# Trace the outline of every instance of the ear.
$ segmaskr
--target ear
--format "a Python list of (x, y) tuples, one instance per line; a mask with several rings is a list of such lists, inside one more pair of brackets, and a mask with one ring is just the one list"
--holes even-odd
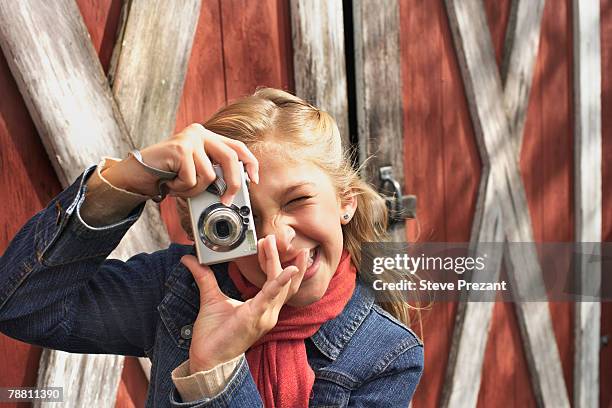
[(355, 194), (351, 194), (342, 200), (339, 208), (340, 210), (340, 221), (343, 226), (349, 223), (353, 217), (357, 208), (357, 200)]

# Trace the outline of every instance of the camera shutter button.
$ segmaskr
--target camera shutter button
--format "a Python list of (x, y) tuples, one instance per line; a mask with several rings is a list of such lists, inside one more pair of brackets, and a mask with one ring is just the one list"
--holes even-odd
[(224, 194), (227, 189), (227, 185), (223, 179), (219, 177), (217, 177), (206, 189), (209, 193), (221, 196)]

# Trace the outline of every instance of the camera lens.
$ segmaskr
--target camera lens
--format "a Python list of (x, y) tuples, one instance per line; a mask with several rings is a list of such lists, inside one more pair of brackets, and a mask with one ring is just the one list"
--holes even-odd
[(205, 245), (213, 250), (221, 252), (230, 250), (238, 246), (244, 239), (244, 230), (243, 219), (238, 212), (238, 208), (233, 208), (222, 205), (209, 207), (200, 218), (198, 228), (200, 232), (200, 236)]
[(219, 220), (215, 225), (215, 231), (218, 237), (225, 239), (230, 235), (230, 229), (231, 227), (229, 223), (225, 220)]

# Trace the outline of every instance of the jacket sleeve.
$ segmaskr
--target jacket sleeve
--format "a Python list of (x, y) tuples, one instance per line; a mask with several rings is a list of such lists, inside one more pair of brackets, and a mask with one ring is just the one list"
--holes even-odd
[(15, 236), (0, 259), (0, 331), (11, 337), (29, 343), (70, 352), (117, 354), (143, 356), (152, 346), (157, 318), (156, 308), (162, 297), (165, 271), (171, 261), (167, 249), (151, 254), (139, 254), (126, 261), (105, 260), (143, 211), (144, 203), (139, 205), (124, 219), (110, 225), (93, 228), (84, 223), (79, 214), (87, 189), (86, 182), (97, 166), (91, 166), (70, 186), (51, 201), (49, 205), (30, 219)]
[(385, 361), (385, 366), (377, 375), (370, 379), (357, 389), (351, 392), (348, 407), (408, 407), (412, 398), (423, 371), (424, 365), (424, 358), (423, 347), (420, 343), (412, 346), (401, 353), (389, 361)]

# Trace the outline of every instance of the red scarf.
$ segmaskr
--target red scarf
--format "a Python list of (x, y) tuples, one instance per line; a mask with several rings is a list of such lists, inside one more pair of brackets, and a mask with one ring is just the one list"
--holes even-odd
[[(325, 294), (319, 301), (304, 307), (283, 306), (280, 312), (277, 324), (272, 330), (262, 337), (247, 351), (246, 355), (250, 370), (266, 408), (287, 407), (307, 407), (315, 376), (308, 363), (304, 340), (315, 334), (323, 323), (338, 316), (347, 304), (355, 288), (356, 271), (348, 252), (344, 249), (338, 266)], [(260, 289), (245, 279), (234, 262), (229, 263), (229, 276), (245, 300), (256, 295)]]

